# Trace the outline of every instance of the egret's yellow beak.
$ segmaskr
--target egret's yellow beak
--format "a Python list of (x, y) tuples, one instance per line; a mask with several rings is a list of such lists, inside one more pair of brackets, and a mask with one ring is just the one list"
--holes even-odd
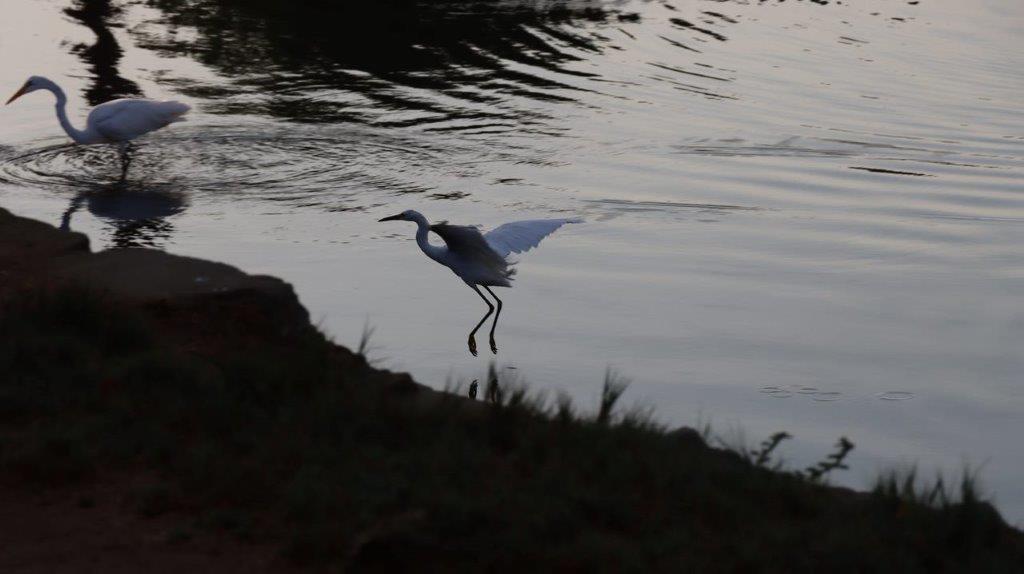
[(25, 93), (29, 83), (26, 83), (13, 95), (10, 98), (4, 105), (7, 105), (14, 101)]

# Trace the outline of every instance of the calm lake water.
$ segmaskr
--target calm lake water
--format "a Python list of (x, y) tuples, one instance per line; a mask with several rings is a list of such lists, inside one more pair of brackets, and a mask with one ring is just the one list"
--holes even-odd
[(195, 106), (189, 119), (141, 142), (128, 184), (117, 185), (116, 153), (104, 147), (71, 147), (54, 118), (50, 94), (31, 94), (0, 111), (0, 206), (88, 234), (96, 248), (142, 245), (218, 260), (290, 280), (320, 325), (342, 344), (355, 345), (366, 321), (374, 327), (374, 357), (433, 386), (481, 377), (490, 356), (470, 357), (464, 339), (485, 309), (472, 291), (417, 250), (411, 223), (376, 223), (383, 216), (415, 208), (431, 218), (491, 226), (522, 218), (583, 216), (588, 223), (567, 227), (521, 258), (515, 289), (498, 291), (507, 304), (498, 329), (498, 362), (541, 389), (566, 391), (591, 408), (607, 366), (634, 380), (628, 395), (674, 425), (709, 421), (725, 439), (755, 442), (780, 429), (796, 435), (782, 454), (797, 467), (819, 459), (842, 434), (858, 444), (839, 482), (865, 487), (880, 469), (915, 463), (926, 473), (979, 465), (984, 483), (1011, 522), (1024, 523), (1024, 171), (1024, 4), (1016, 0), (825, 1), (404, 2), (398, 7), (327, 2), (287, 3), (199, 0), (6, 0), (0, 27), (0, 88), (13, 93), (30, 74), (47, 75), (69, 91), (71, 116), (83, 121), (86, 107), (123, 94), (179, 99)]

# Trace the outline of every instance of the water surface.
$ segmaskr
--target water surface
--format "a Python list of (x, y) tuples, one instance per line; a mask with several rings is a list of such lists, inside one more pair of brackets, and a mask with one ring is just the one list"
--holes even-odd
[(75, 118), (89, 106), (123, 94), (179, 99), (195, 106), (190, 119), (140, 143), (129, 181), (120, 184), (113, 150), (67, 146), (47, 94), (31, 94), (0, 111), (0, 205), (89, 235), (96, 247), (148, 245), (288, 278), (325, 331), (351, 345), (369, 320), (378, 358), (432, 386), (479, 377), (490, 358), (468, 356), (464, 337), (485, 309), (474, 293), (415, 249), (412, 225), (375, 220), (412, 207), (435, 219), (494, 226), (515, 219), (579, 215), (589, 223), (563, 229), (522, 260), (498, 330), (499, 360), (541, 389), (566, 390), (587, 406), (594, 404), (603, 372), (609, 365), (635, 380), (630, 394), (675, 425), (709, 419), (726, 438), (740, 425), (751, 442), (781, 429), (797, 436), (783, 453), (797, 466), (817, 459), (843, 434), (858, 444), (843, 482), (864, 487), (880, 468), (917, 461), (925, 471), (983, 464), (982, 477), (1011, 521), (1024, 521), (1024, 448), (1018, 439), (1024, 385), (1024, 114), (1024, 6), (1014, 0), (890, 2), (540, 1), (365, 3), (291, 3), (196, 0), (12, 0), (0, 28), (0, 85), (13, 92), (29, 74), (44, 74), (66, 86)]

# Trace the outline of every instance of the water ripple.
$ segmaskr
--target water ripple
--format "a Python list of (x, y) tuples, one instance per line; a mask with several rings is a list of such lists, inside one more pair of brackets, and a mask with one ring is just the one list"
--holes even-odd
[[(361, 206), (360, 194), (373, 190), (389, 194), (429, 193), (441, 169), (471, 173), (472, 165), (454, 165), (451, 158), (460, 156), (457, 149), (434, 142), (397, 139), (348, 129), (288, 128), (269, 126), (262, 130), (207, 126), (176, 128), (135, 145), (129, 179), (151, 185), (176, 185), (193, 193), (213, 194), (224, 197), (235, 195), (267, 201), (289, 202), (305, 206), (320, 205), (333, 210), (346, 210)], [(79, 192), (103, 181), (114, 182), (120, 176), (117, 152), (112, 146), (80, 146), (44, 142), (23, 152), (0, 155), (0, 183), (48, 190)], [(454, 200), (465, 195), (451, 194), (446, 197)], [(379, 169), (381, 165), (393, 166), (388, 170)]]

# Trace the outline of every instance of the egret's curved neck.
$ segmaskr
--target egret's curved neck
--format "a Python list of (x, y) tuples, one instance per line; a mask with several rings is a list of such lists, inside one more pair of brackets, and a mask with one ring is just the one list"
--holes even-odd
[(423, 214), (416, 213), (412, 215), (412, 219), (417, 225), (416, 241), (421, 250), (429, 257), (436, 261), (441, 262), (447, 250), (445, 248), (436, 246), (430, 244), (428, 238), (430, 226)]
[(56, 114), (61, 126), (71, 139), (80, 144), (91, 143), (94, 139), (85, 131), (79, 130), (71, 124), (66, 112), (67, 97), (64, 91), (55, 83), (49, 82), (44, 88), (53, 93), (56, 98)]

